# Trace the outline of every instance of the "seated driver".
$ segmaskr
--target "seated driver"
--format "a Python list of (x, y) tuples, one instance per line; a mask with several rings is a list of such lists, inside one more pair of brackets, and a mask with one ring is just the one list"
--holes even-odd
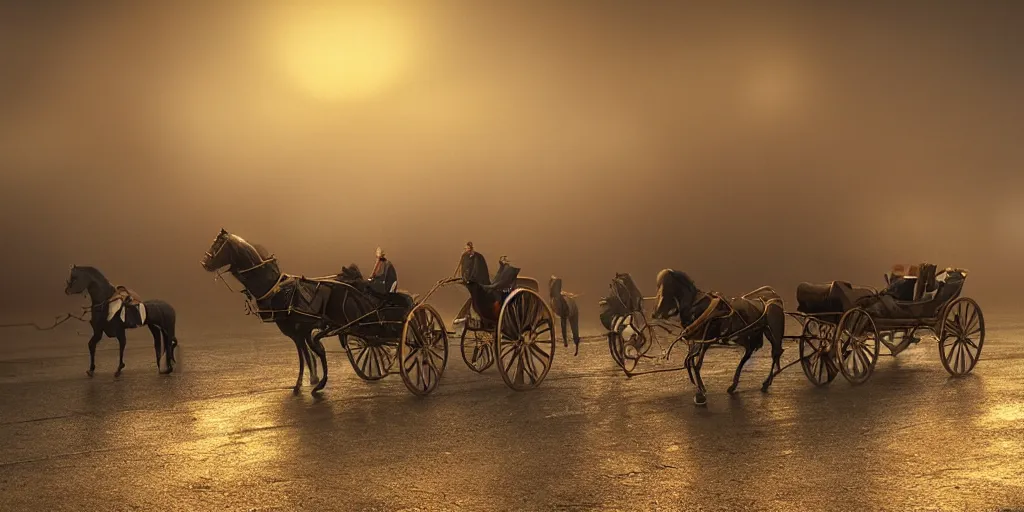
[(372, 272), (368, 280), (368, 284), (371, 290), (377, 294), (383, 296), (397, 291), (397, 272), (394, 266), (387, 258), (383, 250), (379, 246), (376, 250), (376, 263)]

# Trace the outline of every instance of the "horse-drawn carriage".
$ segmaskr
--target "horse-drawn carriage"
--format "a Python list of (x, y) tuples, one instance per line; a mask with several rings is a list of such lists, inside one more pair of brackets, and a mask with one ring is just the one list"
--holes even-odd
[[(984, 342), (985, 328), (981, 309), (973, 299), (960, 297), (967, 271), (950, 267), (937, 275), (935, 265), (921, 264), (907, 275), (886, 276), (887, 286), (883, 291), (839, 281), (826, 284), (801, 283), (797, 288), (798, 310), (784, 312), (781, 298), (769, 287), (763, 287), (734, 299), (698, 290), (686, 274), (668, 269), (659, 274), (657, 303), (652, 319), (656, 322), (678, 315), (680, 324), (671, 329), (662, 324), (648, 321), (641, 294), (628, 274), (615, 274), (610, 295), (601, 301), (601, 320), (608, 333), (609, 352), (618, 367), (628, 376), (686, 369), (698, 390), (695, 402), (704, 404), (704, 388), (699, 374), (704, 352), (711, 346), (735, 344), (747, 349), (737, 369), (729, 392), (735, 391), (744, 362), (763, 344), (762, 336), (773, 344), (773, 370), (761, 388), (766, 390), (774, 377), (784, 369), (779, 362), (782, 340), (798, 340), (800, 358), (785, 367), (800, 363), (807, 378), (817, 386), (827, 385), (840, 373), (853, 385), (868, 381), (884, 344), (894, 356), (918, 341), (917, 332), (930, 331), (939, 341), (940, 360), (953, 377), (968, 374), (977, 362)], [(675, 346), (681, 342), (689, 347), (682, 366), (666, 365)], [(802, 327), (800, 335), (784, 335), (784, 315), (796, 319)], [(664, 347), (658, 340), (655, 327), (662, 328), (675, 337)], [(666, 367), (637, 371), (638, 364), (645, 359)], [(660, 354), (650, 354), (653, 346), (661, 346)]]
[(261, 247), (250, 244), (240, 237), (221, 230), (201, 262), (205, 270), (214, 272), (225, 267), (243, 285), (250, 311), (262, 321), (276, 323), (281, 331), (295, 342), (298, 351), (300, 368), (295, 390), (301, 386), (304, 363), (313, 371), (314, 366), (307, 353), (312, 349), (322, 362), (323, 375), (312, 392), (317, 393), (326, 385), (328, 374), (326, 355), (321, 339), (337, 335), (356, 374), (366, 380), (378, 380), (391, 373), (396, 357), (403, 362), (399, 372), (411, 392), (424, 396), (434, 390), (443, 372), (448, 353), (447, 334), (443, 320), (433, 307), (392, 286), (379, 289), (363, 278), (355, 267), (346, 267), (339, 275), (315, 278), (286, 274), (280, 270), (276, 258)]
[(954, 376), (961, 376), (971, 372), (980, 357), (985, 335), (984, 318), (976, 300), (960, 296), (967, 276), (967, 270), (950, 267), (937, 274), (935, 265), (925, 263), (911, 268), (910, 275), (886, 275), (887, 287), (881, 291), (840, 281), (824, 284), (801, 283), (797, 288), (798, 310), (788, 314), (802, 324), (803, 329), (799, 339), (801, 365), (807, 378), (817, 386), (828, 385), (839, 372), (852, 384), (865, 383), (872, 374), (883, 344), (893, 357), (920, 339), (914, 335), (921, 331), (930, 331), (938, 340), (940, 359), (947, 372)]

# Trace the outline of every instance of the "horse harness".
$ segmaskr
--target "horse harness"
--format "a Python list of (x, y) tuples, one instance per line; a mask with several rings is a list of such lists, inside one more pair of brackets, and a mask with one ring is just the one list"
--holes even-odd
[[(685, 340), (691, 348), (697, 344), (708, 344), (713, 343), (728, 344), (748, 333), (763, 326), (766, 321), (768, 308), (772, 305), (780, 303), (781, 299), (775, 296), (769, 298), (759, 297), (752, 299), (746, 295), (739, 299), (750, 301), (758, 300), (762, 306), (762, 311), (760, 316), (752, 322), (746, 322), (728, 299), (715, 292), (702, 292), (711, 299), (707, 308), (677, 336), (676, 342)], [(738, 318), (746, 323), (742, 328), (733, 332), (729, 332), (721, 336), (709, 339), (707, 335), (713, 320), (728, 320)], [(694, 340), (690, 337), (700, 330), (702, 335)], [(725, 306), (726, 310), (722, 311), (721, 306)]]

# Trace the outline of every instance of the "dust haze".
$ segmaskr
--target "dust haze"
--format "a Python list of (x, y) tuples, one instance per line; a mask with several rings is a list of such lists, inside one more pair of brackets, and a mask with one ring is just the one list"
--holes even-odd
[[(1024, 241), (1024, 148), (1019, 139), (1024, 120), (1024, 61), (1019, 50), (1020, 3), (932, 2), (835, 6), (814, 2), (761, 4), (632, 2), (399, 2), (374, 5), (376, 20), (397, 20), (401, 59), (376, 44), (365, 49), (390, 69), (356, 96), (332, 97), (332, 82), (302, 82), (298, 65), (321, 66), (300, 48), (290, 57), (280, 38), (298, 18), (345, 21), (346, 3), (285, 9), (283, 2), (115, 2), (84, 4), (24, 0), (0, 6), (0, 216), (5, 318), (48, 318), (83, 302), (62, 294), (69, 264), (96, 265), (114, 282), (176, 305), (185, 324), (256, 322), (242, 315), (241, 297), (230, 293), (199, 267), (199, 259), (222, 227), (276, 253), (285, 272), (318, 277), (355, 261), (368, 272), (376, 246), (383, 246), (398, 269), (401, 287), (420, 294), (452, 271), (467, 239), (492, 262), (505, 254), (530, 277), (562, 276), (567, 290), (582, 294), (583, 323), (595, 324), (596, 305), (614, 272), (631, 272), (647, 294), (659, 268), (687, 270), (702, 288), (735, 294), (767, 284), (791, 298), (797, 282), (842, 279), (877, 286), (891, 263), (927, 261), (971, 270), (967, 291), (991, 311), (1013, 300)], [(436, 299), (449, 313), (466, 292), (454, 288)]]

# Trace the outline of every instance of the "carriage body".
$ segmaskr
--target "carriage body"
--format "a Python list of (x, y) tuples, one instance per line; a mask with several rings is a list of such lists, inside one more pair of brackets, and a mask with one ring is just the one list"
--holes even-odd
[(918, 270), (907, 276), (900, 275), (886, 276), (887, 288), (881, 291), (837, 281), (827, 285), (800, 284), (797, 292), (799, 307), (797, 312), (788, 313), (804, 325), (799, 338), (801, 363), (808, 379), (817, 386), (827, 385), (840, 373), (853, 384), (865, 383), (873, 372), (882, 345), (894, 356), (921, 340), (916, 334), (929, 334), (938, 340), (940, 359), (947, 372), (954, 376), (965, 375), (974, 369), (984, 342), (984, 318), (976, 301), (961, 296), (967, 275), (966, 269), (948, 268), (937, 274), (934, 266), (927, 263), (910, 267)]
[(549, 371), (554, 358), (555, 338), (552, 310), (540, 294), (539, 282), (533, 278), (519, 276), (519, 269), (502, 260), (494, 276), (489, 275), (485, 259), (480, 253), (465, 254), (459, 268), (463, 270), (461, 280), (470, 295), (453, 321), (455, 332), (460, 338), (460, 350), (464, 361), (471, 370), (481, 374), (497, 362), (499, 373), (506, 385), (515, 390), (527, 390), (539, 386)]

